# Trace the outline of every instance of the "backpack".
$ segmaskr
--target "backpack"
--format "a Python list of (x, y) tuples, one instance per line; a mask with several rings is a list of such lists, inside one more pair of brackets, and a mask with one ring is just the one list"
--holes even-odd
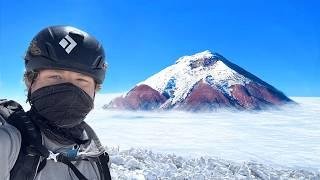
[[(58, 162), (64, 163), (70, 167), (79, 180), (88, 180), (71, 162), (76, 160), (60, 154), (55, 154), (42, 145), (42, 138), (40, 130), (32, 121), (27, 114), (23, 109), (21, 105), (14, 101), (10, 100), (0, 99), (0, 114), (6, 121), (8, 123), (15, 127), (20, 131), (22, 139), (20, 151), (17, 159), (14, 166), (10, 172), (10, 180), (35, 180), (37, 173), (41, 171), (45, 167), (47, 159), (52, 159)], [(100, 172), (100, 176), (102, 180), (111, 180), (110, 171), (108, 165), (109, 159), (109, 155), (104, 151), (102, 154), (94, 159)], [(89, 130), (93, 131), (89, 126)]]

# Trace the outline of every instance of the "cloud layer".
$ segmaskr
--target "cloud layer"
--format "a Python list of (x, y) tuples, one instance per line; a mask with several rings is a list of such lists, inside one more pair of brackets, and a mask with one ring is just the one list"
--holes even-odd
[[(202, 156), (209, 155), (239, 162), (246, 161), (253, 161), (280, 166), (293, 167), (320, 168), (320, 117), (319, 113), (320, 109), (320, 98), (292, 98), (301, 105), (295, 106), (286, 106), (281, 109), (259, 112), (239, 112), (221, 111), (210, 113), (195, 114), (182, 112), (139, 112), (117, 111), (106, 111), (96, 105), (96, 109), (89, 114), (87, 121), (96, 130), (104, 145), (109, 146), (119, 146), (124, 149), (143, 147), (157, 152), (174, 153), (185, 156)], [(104, 99), (97, 99), (96, 103), (101, 105), (105, 103)]]

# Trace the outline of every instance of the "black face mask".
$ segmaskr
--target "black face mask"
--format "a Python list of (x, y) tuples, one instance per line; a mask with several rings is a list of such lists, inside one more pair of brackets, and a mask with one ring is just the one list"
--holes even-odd
[(31, 106), (37, 111), (37, 113), (46, 119), (50, 125), (62, 128), (71, 128), (76, 126), (80, 124), (84, 120), (86, 116), (93, 108), (93, 100), (85, 91), (71, 83), (63, 83), (61, 84), (53, 85), (44, 87), (37, 90), (32, 93), (30, 97)]

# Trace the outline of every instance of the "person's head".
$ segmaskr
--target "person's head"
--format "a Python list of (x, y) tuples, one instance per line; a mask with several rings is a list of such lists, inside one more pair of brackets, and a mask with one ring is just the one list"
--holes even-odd
[[(24, 79), (28, 89), (31, 88), (31, 94), (40, 87), (66, 82), (70, 82), (86, 91), (90, 95), (100, 89), (105, 77), (106, 67), (104, 50), (101, 44), (92, 36), (85, 32), (70, 26), (52, 26), (44, 29), (35, 36), (31, 42), (25, 57), (25, 63), (26, 71), (24, 75)], [(44, 79), (55, 75), (56, 78), (61, 78), (59, 80), (46, 79)], [(82, 80), (87, 80), (90, 84), (78, 82)], [(91, 88), (93, 84), (93, 89)]]
[[(32, 108), (47, 119), (53, 120), (58, 119), (64, 122), (58, 122), (57, 125), (63, 127), (72, 126), (82, 121), (90, 110), (93, 108), (93, 101), (95, 97), (95, 93), (100, 89), (104, 80), (107, 66), (105, 60), (104, 50), (101, 44), (92, 36), (85, 32), (70, 26), (52, 26), (44, 29), (37, 34), (32, 40), (25, 56), (25, 70), (24, 78), (28, 91), (28, 99)], [(73, 122), (66, 123), (70, 118)]]

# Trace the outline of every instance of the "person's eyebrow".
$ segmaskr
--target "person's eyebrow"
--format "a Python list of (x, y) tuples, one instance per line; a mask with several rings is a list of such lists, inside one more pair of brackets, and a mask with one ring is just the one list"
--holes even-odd
[(87, 76), (81, 73), (78, 73), (79, 76), (85, 77)]
[(61, 70), (52, 70), (53, 72), (61, 74), (64, 74), (65, 72)]

